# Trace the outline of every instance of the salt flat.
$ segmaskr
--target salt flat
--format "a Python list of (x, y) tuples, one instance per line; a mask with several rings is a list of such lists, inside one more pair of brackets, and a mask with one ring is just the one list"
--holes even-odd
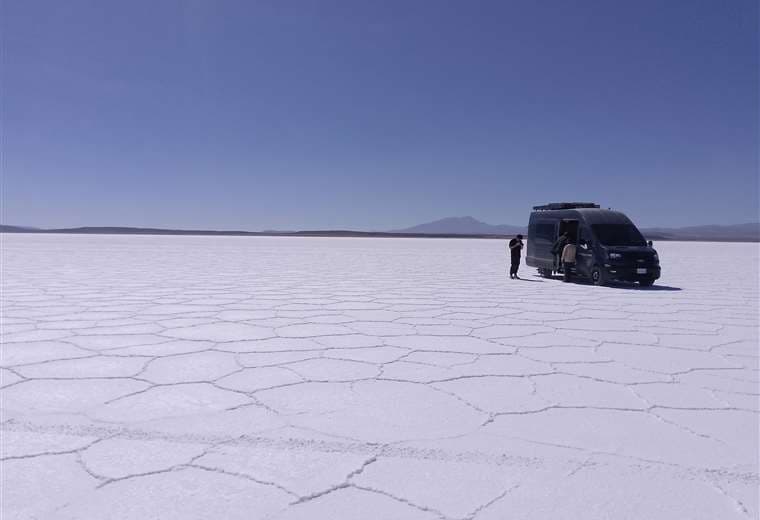
[(523, 265), (524, 282), (507, 279), (505, 243), (491, 240), (2, 235), (2, 491), (0, 516), (9, 519), (427, 519), (742, 519), (758, 517), (758, 248), (757, 244), (658, 243), (664, 276), (653, 289), (580, 285), (540, 279)]

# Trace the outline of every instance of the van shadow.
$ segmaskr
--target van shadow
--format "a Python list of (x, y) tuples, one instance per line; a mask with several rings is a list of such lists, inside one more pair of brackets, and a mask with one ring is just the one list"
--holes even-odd
[[(616, 281), (607, 283), (604, 287), (612, 289), (632, 290), (639, 291), (681, 291), (681, 287), (676, 287), (664, 285), (657, 285), (657, 284), (650, 286), (642, 286), (633, 282)], [(574, 282), (586, 285), (592, 285), (591, 281), (583, 280), (577, 280)]]
[[(642, 286), (633, 282), (616, 281), (614, 282), (610, 282), (603, 286), (610, 289), (616, 289), (642, 291), (682, 291), (683, 288), (664, 285), (658, 285), (655, 281), (655, 285), (649, 286)], [(578, 278), (571, 278), (570, 283), (573, 283), (583, 285), (593, 285), (589, 280)], [(561, 281), (563, 280), (562, 276), (557, 276), (553, 275), (544, 279), (551, 280)], [(537, 281), (544, 281), (542, 280), (534, 280)]]
[(608, 287), (613, 288), (629, 290), (646, 291), (682, 291), (681, 287), (676, 287), (656, 284), (651, 286), (641, 286), (637, 284), (633, 283), (615, 282), (607, 285)]

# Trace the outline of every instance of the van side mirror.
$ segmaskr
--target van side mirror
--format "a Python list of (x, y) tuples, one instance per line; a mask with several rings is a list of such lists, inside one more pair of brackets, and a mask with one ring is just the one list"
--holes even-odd
[(653, 246), (653, 243), (650, 239), (647, 243), (648, 246), (651, 247)]

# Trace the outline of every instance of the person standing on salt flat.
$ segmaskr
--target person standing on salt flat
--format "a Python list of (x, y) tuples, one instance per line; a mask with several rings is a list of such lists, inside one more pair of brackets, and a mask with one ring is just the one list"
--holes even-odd
[(563, 282), (569, 282), (571, 270), (575, 267), (577, 246), (572, 238), (563, 248), (561, 257), (563, 270)]
[(521, 257), (521, 251), (523, 247), (523, 243), (522, 241), (523, 235), (519, 234), (515, 238), (511, 239), (508, 246), (510, 251), (511, 256), (510, 277), (512, 279), (519, 279), (519, 276), (517, 274), (519, 268)]

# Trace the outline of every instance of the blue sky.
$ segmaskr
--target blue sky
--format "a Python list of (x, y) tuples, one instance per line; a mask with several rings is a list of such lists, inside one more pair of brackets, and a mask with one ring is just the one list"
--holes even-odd
[(590, 200), (622, 210), (644, 227), (758, 221), (758, 4), (755, 0), (707, 1), (408, 1), (139, 1), (107, 2), (8, 0), (2, 3), (2, 222), (38, 226), (119, 225), (214, 229), (393, 229), (449, 216), (470, 215), (491, 223), (525, 224), (531, 205), (560, 200)]

